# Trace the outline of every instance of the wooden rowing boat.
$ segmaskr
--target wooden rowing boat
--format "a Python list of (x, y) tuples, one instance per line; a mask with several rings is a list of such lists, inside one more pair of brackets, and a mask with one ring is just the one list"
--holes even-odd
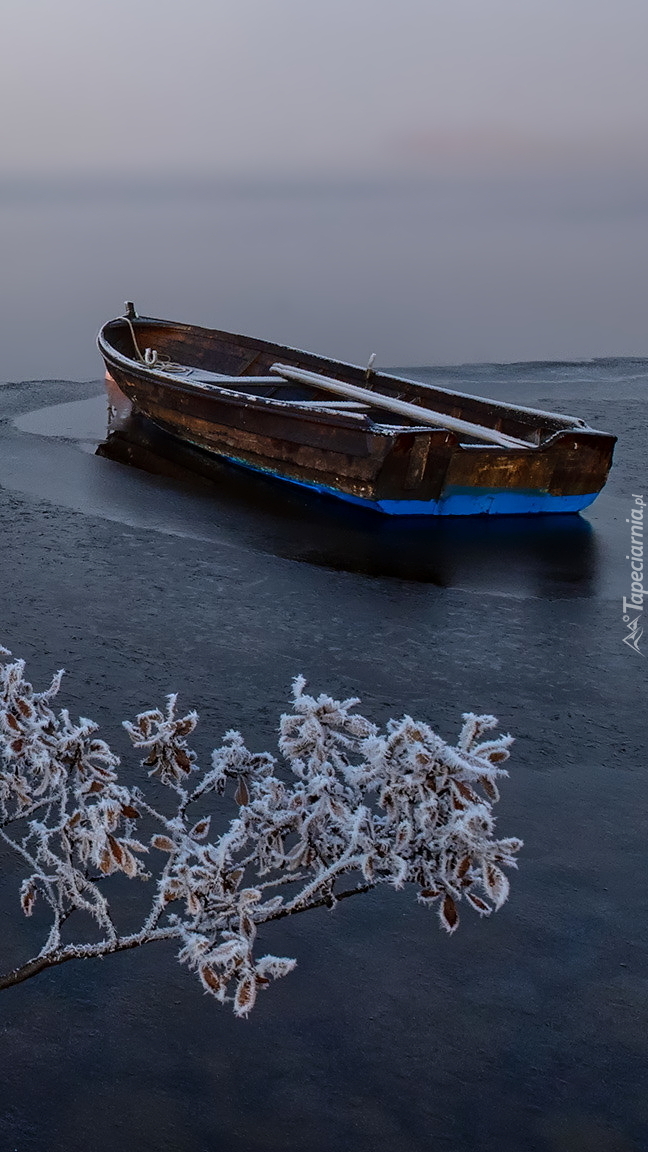
[(97, 340), (110, 377), (137, 411), (181, 442), (247, 467), (393, 515), (466, 515), (577, 512), (592, 502), (604, 484), (611, 464), (615, 436), (592, 429), (576, 418), (472, 396), (226, 332), (139, 316), (130, 304), (125, 315), (104, 325)]

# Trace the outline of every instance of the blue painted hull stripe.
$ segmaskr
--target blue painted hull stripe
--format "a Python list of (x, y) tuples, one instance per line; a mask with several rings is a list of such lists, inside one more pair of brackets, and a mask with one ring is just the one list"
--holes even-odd
[(255, 466), (234, 457), (223, 457), (231, 463), (305, 489), (332, 496), (353, 504), (394, 516), (447, 516), (524, 515), (567, 513), (576, 513), (587, 507), (597, 498), (598, 492), (579, 495), (554, 495), (536, 490), (474, 489), (460, 488), (448, 491), (441, 500), (385, 500), (373, 501), (342, 492), (329, 486), (296, 480)]

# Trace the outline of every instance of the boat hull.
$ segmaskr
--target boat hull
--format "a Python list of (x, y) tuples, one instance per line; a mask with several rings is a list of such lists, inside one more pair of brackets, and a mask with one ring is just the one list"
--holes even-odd
[[(510, 516), (551, 515), (568, 513), (575, 514), (590, 506), (599, 494), (595, 492), (578, 495), (561, 495), (535, 491), (525, 492), (508, 490), (470, 489), (446, 490), (440, 500), (386, 500), (373, 501), (361, 498), (321, 484), (293, 480), (287, 477), (279, 477), (287, 482), (318, 493), (333, 496), (344, 501), (391, 516), (415, 517), (426, 516)], [(224, 457), (228, 462), (256, 471), (263, 471), (230, 457)]]
[[(136, 410), (172, 437), (207, 454), (391, 516), (467, 516), (575, 513), (591, 504), (605, 482), (611, 462), (615, 437), (585, 427), (581, 421), (428, 388), (423, 384), (385, 375), (376, 376), (375, 391), (391, 391), (417, 403), (485, 422), (512, 435), (529, 437), (528, 447), (512, 448), (480, 443), (461, 443), (457, 434), (441, 427), (409, 427), (349, 411), (310, 411), (267, 395), (244, 393), (246, 378), (244, 371), (230, 387), (205, 386), (135, 361), (124, 354), (124, 333), (114, 347), (109, 332), (120, 321), (113, 321), (100, 333), (100, 345), (110, 377)], [(149, 320), (138, 321), (145, 339), (164, 345), (165, 333), (172, 332), (166, 346), (175, 357), (183, 350), (185, 361), (213, 371), (232, 372), (231, 344), (219, 360), (218, 336), (238, 342), (256, 371), (266, 371), (276, 359), (284, 361), (292, 354), (292, 362), (308, 370), (325, 371), (351, 383), (364, 381), (362, 370), (264, 343), (224, 334)]]

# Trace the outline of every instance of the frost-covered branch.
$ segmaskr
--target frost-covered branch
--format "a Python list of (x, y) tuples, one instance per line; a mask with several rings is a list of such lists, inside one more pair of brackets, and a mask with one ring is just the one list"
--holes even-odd
[[(204, 989), (243, 1017), (252, 1009), (258, 990), (294, 968), (294, 959), (256, 954), (257, 934), (265, 923), (346, 899), (385, 883), (397, 889), (414, 883), (420, 903), (437, 907), (442, 927), (455, 932), (462, 898), (482, 916), (503, 905), (509, 886), (502, 867), (514, 867), (520, 840), (495, 838), (492, 808), (512, 737), (486, 735), (496, 724), (494, 717), (467, 714), (456, 746), (449, 746), (426, 724), (407, 717), (389, 722), (384, 733), (354, 710), (360, 701), (308, 695), (302, 676), (293, 683), (293, 709), (279, 720), (281, 764), (272, 754), (249, 752), (239, 732), (229, 730), (204, 771), (187, 742), (199, 721), (196, 712), (178, 715), (176, 695), (168, 696), (166, 709), (146, 711), (124, 726), (151, 779), (145, 795), (141, 786), (126, 786), (118, 777), (119, 759), (98, 735), (95, 723), (83, 717), (75, 724), (66, 710), (53, 711), (62, 673), (57, 673), (47, 691), (37, 693), (26, 680), (24, 661), (0, 662), (0, 839), (26, 871), (20, 890), (22, 909), (29, 917), (38, 903), (49, 909), (50, 931), (39, 954), (0, 979), (4, 989), (67, 960), (103, 956), (163, 939), (179, 940), (178, 959), (197, 974)], [(123, 933), (103, 888), (117, 874), (153, 883), (139, 931)], [(81, 943), (68, 942), (69, 921), (94, 919), (101, 938)], [(229, 792), (236, 812), (214, 836), (210, 827)]]

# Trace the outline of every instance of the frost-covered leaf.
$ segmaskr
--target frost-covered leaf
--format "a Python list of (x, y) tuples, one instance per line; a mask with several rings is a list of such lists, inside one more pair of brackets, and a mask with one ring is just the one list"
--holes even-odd
[(249, 802), (249, 792), (244, 776), (239, 777), (238, 786), (234, 798), (236, 803), (240, 806), (247, 805)]
[(450, 896), (446, 896), (440, 905), (439, 914), (442, 926), (450, 933), (454, 932), (458, 925), (459, 917), (455, 902)]
[(252, 974), (246, 974), (239, 982), (236, 991), (234, 1005), (234, 1014), (239, 1017), (247, 1016), (254, 1006), (257, 991), (256, 980)]
[(217, 973), (209, 965), (204, 965), (199, 968), (199, 976), (205, 990), (215, 996), (219, 1001), (223, 1002), (226, 994), (227, 980)]
[(490, 915), (492, 909), (488, 904), (473, 892), (470, 891), (466, 893), (466, 900), (482, 915)]
[(189, 836), (195, 840), (202, 840), (206, 838), (209, 832), (210, 824), (210, 816), (197, 822), (190, 831)]
[(255, 967), (256, 975), (266, 978), (279, 979), (289, 974), (295, 968), (297, 963), (294, 959), (283, 957), (278, 957), (271, 955), (265, 955), (258, 960)]
[(152, 847), (156, 848), (162, 851), (171, 853), (175, 851), (177, 846), (168, 836), (157, 834), (152, 837), (151, 842)]
[(31, 916), (36, 898), (37, 892), (33, 878), (25, 879), (21, 886), (20, 893), (22, 910), (27, 917)]
[(483, 878), (484, 888), (493, 901), (496, 909), (499, 909), (507, 899), (509, 894), (509, 882), (506, 876), (498, 867), (491, 863), (485, 863), (483, 870)]

